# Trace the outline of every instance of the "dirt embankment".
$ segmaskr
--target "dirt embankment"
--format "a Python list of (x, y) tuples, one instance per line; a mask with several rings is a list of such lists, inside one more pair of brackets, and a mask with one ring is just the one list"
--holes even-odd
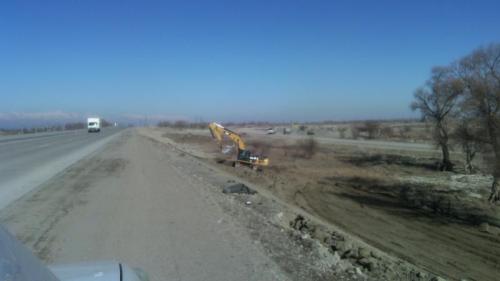
[(261, 186), (278, 197), (303, 209), (341, 228), (355, 237), (359, 237), (379, 249), (408, 261), (433, 273), (454, 279), (481, 280), (496, 280), (500, 263), (500, 242), (499, 229), (494, 226), (500, 216), (499, 207), (486, 204), (489, 180), (487, 176), (477, 175), (469, 176), (435, 171), (435, 163), (439, 160), (436, 155), (402, 151), (398, 153), (355, 147), (328, 145), (319, 145), (311, 156), (304, 153), (303, 148), (294, 141), (247, 137), (251, 149), (270, 157), (271, 165), (258, 174), (248, 169), (234, 169), (215, 157), (218, 146), (204, 136), (203, 140), (182, 136), (172, 138), (181, 144), (213, 156), (204, 160)]

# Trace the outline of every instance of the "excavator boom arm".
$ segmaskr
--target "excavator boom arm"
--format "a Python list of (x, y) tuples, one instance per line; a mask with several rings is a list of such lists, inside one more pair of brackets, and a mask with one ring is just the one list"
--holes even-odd
[(224, 135), (228, 136), (237, 146), (239, 150), (245, 150), (246, 146), (243, 140), (240, 135), (235, 132), (223, 127), (223, 126), (217, 123), (210, 123), (209, 126), (210, 131), (213, 137), (221, 144)]

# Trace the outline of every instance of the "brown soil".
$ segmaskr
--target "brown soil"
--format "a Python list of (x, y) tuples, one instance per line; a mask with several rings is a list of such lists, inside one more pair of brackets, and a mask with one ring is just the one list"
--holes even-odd
[[(431, 155), (416, 155), (408, 153), (389, 154), (379, 151), (368, 151), (353, 147), (329, 145), (321, 145), (314, 156), (305, 158), (300, 146), (285, 139), (279, 141), (253, 140), (251, 136), (245, 136), (249, 141), (249, 147), (257, 152), (269, 156), (271, 164), (260, 173), (244, 168), (235, 169), (213, 158), (206, 160), (267, 189), (278, 197), (322, 218), (384, 251), (408, 261), (435, 274), (455, 279), (480, 280), (497, 280), (500, 269), (500, 236), (498, 227), (490, 226), (488, 232), (483, 232), (478, 226), (483, 220), (495, 225), (500, 216), (499, 207), (486, 204), (487, 188), (476, 191), (482, 198), (468, 197), (466, 191), (459, 189), (450, 189), (446, 183), (452, 174), (435, 171), (436, 163), (439, 159)], [(175, 141), (190, 145), (195, 149), (213, 153), (217, 146), (208, 135), (188, 135), (182, 133), (165, 135)], [(400, 179), (416, 177), (439, 179), (434, 182), (407, 182)]]

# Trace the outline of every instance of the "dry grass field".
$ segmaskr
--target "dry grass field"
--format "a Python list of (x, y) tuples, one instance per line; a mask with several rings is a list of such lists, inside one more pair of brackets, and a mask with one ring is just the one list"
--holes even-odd
[[(428, 151), (387, 150), (356, 143), (352, 145), (309, 141), (313, 138), (337, 138), (334, 134), (328, 136), (328, 130), (317, 126), (315, 135), (308, 135), (301, 130), (291, 135), (280, 134), (265, 135), (265, 128), (237, 128), (248, 141), (250, 149), (259, 154), (268, 155), (271, 164), (258, 173), (244, 167), (236, 169), (230, 166), (235, 154), (223, 155), (207, 130), (189, 130), (167, 129), (163, 136), (176, 142), (202, 159), (261, 186), (278, 197), (307, 211), (341, 228), (347, 232), (390, 254), (401, 258), (433, 273), (455, 279), (465, 278), (469, 280), (497, 280), (500, 261), (500, 207), (486, 203), (491, 181), (490, 175), (480, 173), (467, 175), (456, 172), (441, 172), (436, 169), (440, 154), (431, 147)], [(460, 153), (455, 152), (452, 159), (460, 166)], [(425, 129), (418, 127), (409, 131), (414, 132)]]

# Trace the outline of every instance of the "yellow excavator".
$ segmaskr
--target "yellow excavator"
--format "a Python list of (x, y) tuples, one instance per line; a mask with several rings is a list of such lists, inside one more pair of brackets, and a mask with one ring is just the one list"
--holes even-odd
[(223, 137), (226, 136), (235, 143), (238, 149), (237, 154), (237, 158), (233, 165), (234, 166), (244, 165), (249, 166), (254, 169), (257, 169), (262, 166), (267, 166), (269, 163), (269, 159), (266, 157), (262, 157), (254, 155), (250, 151), (246, 149), (246, 145), (244, 141), (241, 136), (237, 133), (228, 129), (217, 123), (214, 122), (209, 124), (209, 129), (211, 133), (213, 138), (216, 139), (219, 144), (222, 148)]

